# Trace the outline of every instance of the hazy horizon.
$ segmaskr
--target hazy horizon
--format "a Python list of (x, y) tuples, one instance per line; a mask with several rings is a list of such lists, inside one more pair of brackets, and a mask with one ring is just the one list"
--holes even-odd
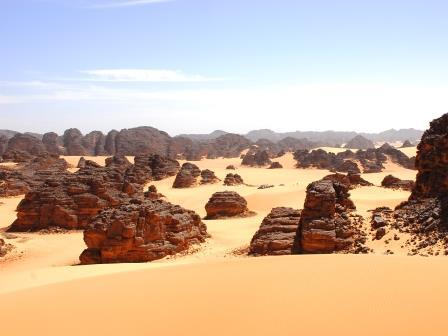
[(2, 118), (0, 128), (31, 132), (60, 131), (74, 126), (84, 132), (96, 129), (103, 131), (149, 125), (173, 134), (188, 133), (208, 133), (216, 129), (239, 133), (266, 128), (282, 132), (293, 130), (379, 132), (392, 128), (426, 129), (430, 121), (448, 111), (448, 77), (446, 36), (448, 3), (437, 1), (377, 1), (370, 3), (355, 1), (281, 1), (119, 0), (4, 0), (0, 5), (0, 38), (2, 42), (0, 57), (0, 113)]

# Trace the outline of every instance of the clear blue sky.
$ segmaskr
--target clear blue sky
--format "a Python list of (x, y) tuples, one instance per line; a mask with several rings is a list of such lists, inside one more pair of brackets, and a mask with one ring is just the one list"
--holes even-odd
[(430, 120), (448, 110), (448, 1), (352, 1), (220, 0), (0, 0), (0, 128), (37, 131), (62, 130), (68, 127), (77, 127), (85, 131), (151, 125), (175, 134), (185, 132), (207, 132), (217, 129), (242, 132), (258, 128), (271, 128), (278, 131), (327, 129), (371, 131), (405, 127), (425, 128)]

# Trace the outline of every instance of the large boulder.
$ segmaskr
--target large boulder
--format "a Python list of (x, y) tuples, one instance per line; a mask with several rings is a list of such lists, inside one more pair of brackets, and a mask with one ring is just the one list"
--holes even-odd
[(283, 207), (279, 207), (277, 208), (273, 208), (269, 214), (263, 219), (259, 229), (252, 238), (249, 249), (249, 254), (254, 256), (271, 255), (287, 255), (292, 253), (294, 242), (300, 219), (301, 211), (295, 209)]
[(200, 183), (203, 184), (213, 184), (217, 183), (221, 181), (215, 174), (214, 172), (208, 169), (206, 169), (201, 171), (201, 179)]
[(131, 199), (129, 203), (114, 208), (106, 209), (93, 219), (84, 232), (84, 240), (87, 246), (80, 256), (81, 264), (132, 262), (146, 262), (156, 260), (186, 250), (192, 245), (204, 242), (207, 237), (206, 227), (199, 216), (194, 212), (161, 200), (140, 199)]
[(410, 180), (402, 180), (392, 175), (388, 175), (386, 176), (385, 176), (381, 183), (381, 186), (386, 188), (395, 189), (400, 189), (410, 191), (414, 188), (414, 181)]
[(169, 145), (171, 138), (166, 132), (160, 131), (152, 127), (138, 127), (134, 128), (121, 130), (115, 137), (115, 149), (117, 154), (124, 155), (145, 155), (158, 154), (163, 156), (167, 155)]
[(175, 179), (173, 184), (173, 188), (187, 188), (195, 186), (198, 184), (198, 178), (201, 174), (201, 171), (198, 166), (189, 162), (185, 162), (182, 166)]
[(82, 156), (89, 155), (88, 151), (84, 147), (82, 143), (83, 137), (82, 133), (77, 129), (75, 128), (70, 128), (72, 129), (68, 129), (64, 132), (63, 139), (63, 143), (66, 150), (66, 155), (73, 156)]
[(216, 219), (230, 217), (243, 217), (251, 214), (247, 206), (247, 201), (241, 196), (237, 193), (232, 191), (223, 191), (221, 192), (217, 192), (212, 195), (208, 202), (205, 206), (205, 209), (207, 214), (206, 219)]

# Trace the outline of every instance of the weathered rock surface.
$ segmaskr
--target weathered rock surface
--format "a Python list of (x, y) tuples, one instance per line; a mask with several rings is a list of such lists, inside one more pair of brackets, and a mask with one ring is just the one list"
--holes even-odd
[(404, 141), (401, 147), (401, 148), (405, 148), (414, 147), (412, 143), (408, 140)]
[(195, 186), (199, 183), (198, 178), (201, 174), (201, 170), (196, 165), (189, 162), (185, 162), (182, 166), (175, 179), (173, 184), (173, 188), (187, 188)]
[(270, 160), (268, 152), (265, 150), (256, 150), (254, 151), (250, 151), (246, 154), (244, 156), (241, 164), (247, 166), (266, 166), (271, 164), (271, 160)]
[(357, 235), (358, 233), (355, 226), (351, 221), (347, 212), (355, 208), (353, 203), (349, 198), (348, 187), (344, 184), (329, 180), (321, 180), (311, 183), (307, 188), (307, 194), (299, 225), (296, 236), (295, 245), (297, 253), (332, 253), (338, 251), (348, 251), (354, 249), (356, 240), (360, 239)]
[(249, 254), (254, 256), (271, 255), (284, 255), (291, 254), (292, 252), (294, 241), (300, 220), (301, 211), (291, 208), (280, 207), (276, 208), (273, 208), (268, 216), (264, 218), (258, 231), (256, 232), (251, 241), (249, 250)]
[(274, 163), (273, 161), (269, 167), (269, 169), (280, 169), (284, 167), (278, 162), (276, 160)]
[(13, 247), (11, 244), (7, 244), (1, 237), (0, 240), (0, 258), (5, 256)]
[(214, 172), (208, 169), (206, 169), (201, 171), (201, 179), (200, 183), (203, 184), (213, 184), (217, 183), (221, 181), (215, 174)]
[(129, 203), (116, 208), (106, 209), (93, 219), (84, 232), (84, 240), (87, 246), (80, 256), (81, 264), (132, 262), (144, 262), (156, 260), (182, 251), (186, 251), (190, 246), (204, 242), (207, 237), (206, 227), (199, 216), (192, 211), (186, 210), (181, 207), (162, 200), (146, 200), (131, 199)]
[(82, 134), (79, 130), (75, 128), (70, 128), (72, 129), (68, 129), (64, 132), (63, 139), (63, 143), (66, 150), (66, 154), (70, 156), (79, 156), (88, 155), (88, 154), (87, 150), (83, 147), (82, 142), (83, 135)]
[(412, 191), (413, 188), (415, 183), (411, 180), (402, 180), (392, 175), (387, 175), (383, 180), (381, 183), (382, 186), (386, 188), (395, 189), (400, 189), (405, 190)]
[(57, 155), (61, 155), (65, 153), (65, 148), (63, 147), (63, 143), (62, 138), (58, 136), (59, 135), (53, 132), (48, 132), (43, 135), (42, 140), (47, 152)]
[(366, 149), (375, 148), (375, 144), (370, 140), (360, 135), (358, 135), (351, 139), (345, 146), (345, 148), (356, 149), (361, 149), (365, 150)]
[(217, 192), (212, 195), (208, 202), (205, 206), (205, 209), (207, 214), (206, 219), (216, 219), (230, 217), (242, 217), (250, 215), (251, 213), (247, 207), (247, 201), (241, 196), (237, 193), (232, 191), (224, 191), (220, 192)]
[(244, 182), (242, 178), (239, 174), (234, 174), (230, 173), (228, 174), (227, 174), (224, 180), (224, 185), (229, 186), (241, 185), (245, 183)]

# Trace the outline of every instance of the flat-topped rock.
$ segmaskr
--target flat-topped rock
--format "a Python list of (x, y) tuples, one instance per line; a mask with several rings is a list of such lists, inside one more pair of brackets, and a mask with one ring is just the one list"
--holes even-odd
[(161, 200), (143, 200), (131, 199), (129, 203), (115, 208), (106, 209), (93, 219), (84, 232), (84, 240), (87, 246), (80, 256), (81, 264), (140, 262), (146, 262), (155, 260), (187, 250), (193, 245), (201, 243), (208, 237), (206, 227), (199, 216), (194, 212)]
[(241, 196), (237, 193), (232, 191), (224, 191), (220, 192), (217, 192), (212, 195), (208, 202), (205, 206), (205, 209), (207, 214), (206, 219), (216, 219), (230, 217), (242, 217), (250, 215), (251, 213), (247, 207), (247, 201)]
[(249, 249), (249, 254), (254, 256), (271, 255), (287, 255), (292, 253), (294, 241), (300, 220), (301, 211), (295, 209), (283, 207), (272, 208), (270, 213), (263, 219), (259, 229), (252, 238)]

